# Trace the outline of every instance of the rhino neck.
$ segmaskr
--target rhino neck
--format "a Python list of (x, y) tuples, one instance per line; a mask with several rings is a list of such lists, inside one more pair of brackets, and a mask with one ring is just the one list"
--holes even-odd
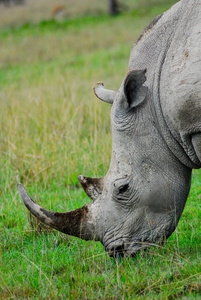
[(200, 167), (189, 156), (185, 150), (181, 141), (173, 132), (164, 116), (161, 106), (160, 98), (160, 90), (161, 74), (165, 59), (171, 45), (171, 42), (175, 35), (179, 26), (182, 17), (186, 9), (187, 4), (186, 1), (181, 1), (176, 4), (168, 11), (161, 16), (156, 18), (143, 32), (140, 37), (133, 46), (130, 56), (129, 65), (129, 69), (142, 69), (146, 68), (147, 70), (146, 74), (147, 78), (146, 84), (149, 90), (149, 101), (151, 105), (152, 114), (159, 133), (168, 147), (171, 153), (184, 165), (191, 169)]
[[(194, 160), (190, 158), (196, 157), (195, 153), (191, 157), (188, 155), (188, 151), (183, 147), (183, 144), (181, 139), (179, 133), (172, 129), (162, 109), (163, 104), (161, 102), (161, 92), (160, 88), (161, 78), (161, 74), (164, 60), (166, 56), (166, 51), (165, 53), (161, 53), (160, 61), (160, 65), (158, 65), (158, 69), (154, 76), (152, 91), (152, 97), (151, 102), (153, 103), (152, 112), (155, 117), (159, 133), (163, 139), (170, 151), (178, 160), (179, 161), (186, 166), (191, 169), (198, 168), (200, 167), (198, 158)], [(167, 117), (168, 113), (166, 113)], [(168, 99), (165, 100), (168, 101)]]
[(163, 64), (159, 67), (160, 73), (160, 77), (158, 81), (160, 83), (158, 95), (157, 95), (160, 101), (160, 112), (163, 116), (167, 127), (187, 156), (189, 161), (188, 165), (193, 168), (201, 168), (200, 145), (201, 128), (200, 121), (201, 109), (200, 98), (201, 88), (200, 71), (201, 67), (200, 56), (200, 50), (201, 44), (200, 31), (201, 13), (201, 8), (195, 0), (190, 1), (182, 1), (186, 4), (186, 8), (181, 16), (180, 21), (169, 46), (163, 59)]

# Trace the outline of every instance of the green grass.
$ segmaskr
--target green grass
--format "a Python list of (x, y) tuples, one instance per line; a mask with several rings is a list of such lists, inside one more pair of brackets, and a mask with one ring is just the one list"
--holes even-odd
[(144, 7), (113, 18), (102, 15), (98, 17), (88, 16), (58, 23), (54, 21), (44, 22), (38, 24), (0, 30), (0, 189), (0, 299), (173, 299), (185, 297), (189, 299), (201, 299), (201, 231), (200, 227), (201, 213), (200, 204), (201, 192), (200, 185), (201, 175), (199, 171), (194, 172), (192, 189), (183, 214), (176, 231), (162, 248), (156, 246), (143, 253), (138, 253), (136, 257), (119, 260), (110, 259), (99, 242), (87, 242), (52, 231), (40, 231), (35, 223), (31, 227), (29, 215), (18, 194), (16, 185), (19, 180), (26, 186), (31, 196), (49, 210), (67, 211), (81, 206), (89, 200), (79, 185), (77, 176), (83, 173), (87, 176), (102, 176), (108, 171), (111, 149), (110, 115), (110, 106), (97, 100), (94, 96), (91, 89), (97, 81), (103, 80), (107, 88), (117, 90), (126, 74), (130, 48), (142, 29), (156, 15), (167, 9), (171, 2), (152, 7), (144, 0)]

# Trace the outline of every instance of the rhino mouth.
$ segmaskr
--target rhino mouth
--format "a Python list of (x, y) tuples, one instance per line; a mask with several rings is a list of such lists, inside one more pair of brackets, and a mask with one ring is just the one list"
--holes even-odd
[(104, 248), (108, 253), (109, 256), (112, 257), (116, 258), (121, 257), (129, 256), (128, 249), (128, 242), (126, 242), (125, 238), (121, 237), (114, 239), (116, 240), (108, 241), (107, 243), (103, 243), (104, 247)]
[(107, 251), (109, 256), (115, 258), (121, 257), (125, 257), (127, 254), (125, 247), (125, 244), (123, 243), (119, 243), (111, 245), (109, 248), (106, 248), (106, 252)]
[(105, 248), (105, 249), (108, 253), (109, 256), (115, 258), (127, 257), (131, 257), (135, 256), (138, 251), (141, 250), (146, 250), (148, 246), (147, 244), (143, 246), (141, 242), (140, 245), (140, 246), (133, 245), (132, 243), (129, 245), (124, 244), (126, 243), (114, 243), (109, 246), (110, 247)]
[[(132, 257), (136, 255), (139, 250), (145, 251), (151, 246), (156, 246), (156, 244), (153, 242), (143, 241), (139, 241), (127, 242), (122, 240), (122, 238), (115, 241), (108, 243), (104, 248), (108, 253), (109, 256), (115, 258), (128, 257)], [(162, 246), (163, 244), (161, 240), (161, 243), (157, 245), (158, 247)]]

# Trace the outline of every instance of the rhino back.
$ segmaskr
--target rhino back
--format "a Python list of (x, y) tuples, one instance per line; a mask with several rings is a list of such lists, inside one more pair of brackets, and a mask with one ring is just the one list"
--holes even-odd
[(157, 67), (157, 63), (160, 57), (162, 52), (166, 51), (168, 41), (174, 30), (176, 26), (182, 10), (180, 2), (176, 3), (171, 9), (162, 14), (158, 16), (144, 29), (139, 37), (134, 44), (131, 51), (129, 60), (129, 64), (128, 66), (129, 70), (136, 69), (147, 69), (146, 75), (148, 81), (150, 76), (152, 79), (154, 74)]
[[(193, 113), (197, 110), (199, 106), (198, 101), (193, 101), (194, 105), (182, 105), (183, 96), (186, 92), (181, 92), (181, 85), (178, 80), (182, 81), (181, 76), (181, 70), (184, 78), (188, 75), (188, 81), (192, 89), (199, 76), (199, 66), (192, 69), (192, 60), (196, 61), (197, 54), (200, 48), (200, 44), (195, 48), (196, 39), (194, 38), (199, 31), (200, 17), (200, 5), (197, 0), (181, 0), (169, 10), (159, 17), (155, 18), (150, 24), (142, 33), (139, 39), (135, 42), (131, 51), (129, 62), (129, 69), (134, 69), (147, 68), (147, 79), (146, 83), (148, 87), (149, 91), (148, 101), (152, 107), (153, 114), (155, 114), (156, 124), (168, 147), (173, 153), (182, 163), (191, 168), (196, 168), (200, 167), (200, 163), (195, 154), (193, 147), (189, 142), (189, 137), (182, 140), (180, 132), (183, 132), (183, 127), (188, 126), (188, 132), (192, 131), (185, 121), (184, 126), (177, 127), (179, 121), (181, 126), (185, 118), (184, 114), (190, 114), (192, 119), (194, 119)], [(185, 46), (188, 39), (188, 50)], [(172, 65), (172, 59), (175, 64), (174, 69)], [(197, 120), (200, 113), (198, 111), (197, 116)], [(178, 73), (174, 70), (178, 68)], [(199, 91), (199, 82), (197, 88)], [(191, 119), (190, 123), (193, 123)]]

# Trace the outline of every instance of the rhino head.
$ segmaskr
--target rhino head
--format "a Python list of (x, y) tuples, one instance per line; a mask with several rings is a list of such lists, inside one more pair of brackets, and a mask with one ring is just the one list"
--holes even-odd
[[(184, 19), (184, 11), (189, 11), (187, 3), (193, 4), (193, 0), (188, 2), (183, 0), (162, 16), (157, 17), (143, 32), (132, 48), (129, 64), (129, 71), (117, 92), (105, 89), (103, 84), (99, 82), (94, 91), (95, 95), (102, 100), (112, 104), (111, 115), (112, 139), (112, 156), (109, 170), (103, 178), (91, 178), (80, 175), (78, 179), (86, 193), (92, 200), (90, 204), (66, 213), (51, 212), (44, 209), (34, 202), (19, 182), (18, 186), (20, 194), (27, 208), (42, 222), (64, 233), (84, 239), (100, 241), (111, 256), (115, 256), (119, 254), (130, 255), (155, 243), (163, 243), (175, 230), (185, 205), (191, 185), (191, 172), (193, 167), (200, 167), (193, 158), (192, 151), (190, 156), (180, 140), (176, 138), (168, 123), (170, 117), (167, 111), (163, 113), (163, 107), (166, 107), (171, 95), (164, 94), (161, 88), (168, 80), (168, 71), (169, 65), (164, 59), (172, 54), (167, 52), (170, 47), (170, 39), (179, 21)], [(181, 77), (185, 77), (185, 69), (183, 67)], [(177, 85), (173, 93), (177, 95)], [(153, 55), (149, 55), (152, 47)], [(161, 104), (162, 98), (165, 104)], [(193, 143), (189, 147), (193, 149)]]
[[(158, 241), (163, 242), (174, 230), (184, 206), (189, 188), (183, 187), (175, 178), (174, 166), (169, 158), (170, 154), (155, 127), (154, 120), (151, 113), (148, 96), (148, 89), (144, 84), (146, 80), (145, 70), (132, 70), (127, 75), (118, 92), (106, 90), (101, 83), (93, 90), (101, 100), (112, 103), (111, 118), (113, 141), (113, 146), (111, 162), (109, 170), (104, 178), (91, 178), (80, 175), (78, 178), (87, 195), (94, 201), (74, 211), (63, 213), (49, 212), (32, 201), (21, 184), (18, 184), (20, 194), (27, 208), (42, 222), (62, 232), (88, 240), (93, 239), (101, 242), (110, 255), (125, 254), (131, 255), (140, 249), (146, 248), (151, 244)], [(175, 207), (178, 201), (183, 202)]]

